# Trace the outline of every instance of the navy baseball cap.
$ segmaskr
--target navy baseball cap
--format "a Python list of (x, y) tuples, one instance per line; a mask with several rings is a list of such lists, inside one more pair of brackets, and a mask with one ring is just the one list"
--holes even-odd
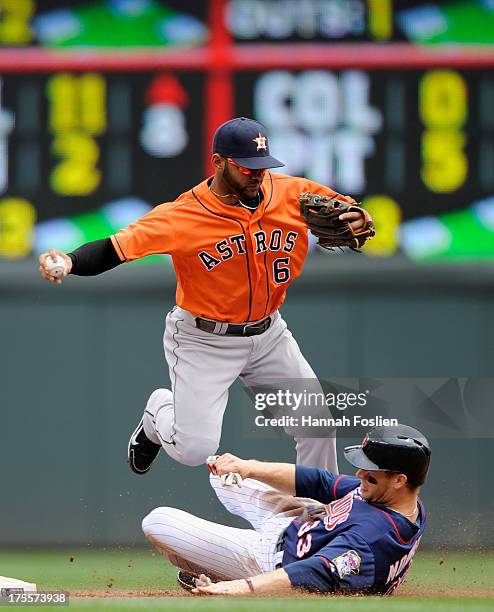
[(213, 140), (212, 151), (224, 157), (233, 159), (238, 165), (255, 170), (285, 166), (282, 162), (270, 155), (269, 148), (267, 130), (262, 124), (250, 118), (240, 117), (228, 121), (219, 126), (215, 133)]

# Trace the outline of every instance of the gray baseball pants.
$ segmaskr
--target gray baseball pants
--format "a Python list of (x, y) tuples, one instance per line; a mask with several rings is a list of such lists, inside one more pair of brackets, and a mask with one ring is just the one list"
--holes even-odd
[[(215, 455), (220, 443), (223, 416), (228, 400), (229, 388), (238, 377), (250, 388), (271, 381), (293, 380), (299, 386), (308, 381), (318, 386), (316, 375), (300, 351), (298, 345), (278, 311), (273, 313), (270, 327), (262, 334), (247, 337), (216, 335), (196, 328), (194, 315), (176, 306), (167, 316), (164, 337), (164, 348), (169, 370), (172, 389), (158, 389), (151, 394), (144, 413), (144, 429), (146, 436), (154, 442), (160, 444), (169, 456), (186, 465), (195, 466), (203, 464), (208, 456)], [(297, 463), (321, 468), (338, 473), (335, 434), (328, 430), (326, 437), (309, 437), (296, 429), (285, 428), (294, 438), (296, 443)], [(330, 414), (326, 408), (325, 417)]]

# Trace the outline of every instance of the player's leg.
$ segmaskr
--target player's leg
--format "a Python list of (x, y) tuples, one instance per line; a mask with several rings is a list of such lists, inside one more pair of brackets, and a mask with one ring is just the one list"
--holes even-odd
[(222, 486), (220, 477), (210, 474), (210, 483), (222, 505), (231, 513), (241, 517), (248, 521), (256, 531), (262, 531), (267, 523), (274, 517), (283, 513), (298, 516), (302, 513), (306, 505), (314, 501), (295, 497), (291, 495), (282, 493), (267, 485), (257, 480), (249, 478), (243, 480), (241, 488), (235, 485), (229, 486)]
[(155, 509), (143, 519), (142, 526), (144, 533), (153, 546), (175, 566), (193, 574), (205, 573), (212, 578), (225, 580), (242, 578), (262, 573), (261, 554), (262, 544), (260, 534), (251, 529), (237, 529), (201, 519), (181, 510), (167, 507), (161, 507)]
[(201, 465), (209, 455), (215, 454), (220, 442), (223, 415), (227, 404), (229, 388), (245, 366), (251, 349), (249, 338), (221, 336), (207, 333), (196, 328), (191, 314), (177, 307), (168, 315), (164, 339), (165, 354), (169, 367), (172, 390), (157, 390), (150, 398), (144, 414), (143, 427), (147, 438), (156, 444), (160, 443), (169, 456), (186, 465)]
[[(283, 382), (285, 386), (295, 393), (302, 393), (322, 394), (322, 389), (313, 370), (303, 355), (296, 341), (279, 313), (274, 313), (272, 326), (263, 334), (254, 337), (255, 345), (248, 363), (241, 375), (243, 382), (248, 386), (255, 389), (256, 385), (269, 385), (276, 381)], [(335, 432), (332, 428), (303, 428), (299, 426), (293, 428), (287, 428), (287, 432), (294, 437), (296, 443), (297, 463), (325, 469), (334, 473), (338, 473)], [(313, 406), (301, 406), (296, 415), (309, 414), (313, 417), (330, 418), (331, 414), (327, 406), (321, 404)]]

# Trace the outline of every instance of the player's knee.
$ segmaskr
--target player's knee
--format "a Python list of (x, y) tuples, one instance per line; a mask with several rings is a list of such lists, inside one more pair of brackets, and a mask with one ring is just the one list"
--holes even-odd
[(157, 507), (142, 519), (142, 529), (146, 537), (150, 538), (158, 531), (162, 532), (173, 520), (173, 516), (177, 509), (166, 507)]
[(219, 444), (218, 440), (190, 440), (179, 444), (176, 440), (175, 449), (180, 457), (180, 462), (186, 465), (194, 467), (204, 464), (209, 456), (216, 454)]
[(144, 533), (147, 538), (150, 535), (152, 535), (153, 527), (158, 524), (157, 518), (157, 510), (159, 509), (154, 509), (147, 515), (143, 518), (141, 526)]

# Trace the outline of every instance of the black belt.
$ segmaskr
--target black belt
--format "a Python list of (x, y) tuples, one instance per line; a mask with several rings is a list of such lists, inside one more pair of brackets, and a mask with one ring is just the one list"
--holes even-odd
[[(283, 530), (280, 535), (277, 541), (275, 549), (275, 552), (283, 552), (285, 548), (285, 540), (286, 532), (287, 531)], [(282, 567), (282, 562), (280, 562), (275, 565), (275, 569), (278, 569)]]
[(250, 336), (262, 334), (271, 326), (271, 317), (267, 317), (261, 321), (255, 323), (235, 324), (218, 322), (196, 317), (195, 320), (197, 328), (209, 333), (220, 335), (243, 336)]

